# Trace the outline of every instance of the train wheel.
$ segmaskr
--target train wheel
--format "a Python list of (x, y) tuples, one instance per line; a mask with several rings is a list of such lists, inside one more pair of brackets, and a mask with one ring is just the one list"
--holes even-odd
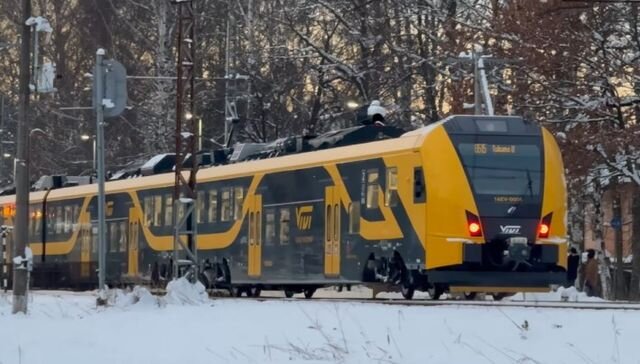
[(259, 286), (255, 286), (253, 287), (247, 288), (247, 296), (252, 297), (260, 297), (261, 292), (261, 288)]
[(495, 302), (496, 301), (500, 301), (508, 295), (505, 293), (493, 293), (492, 296)]
[(306, 288), (308, 289), (304, 289), (303, 294), (304, 292), (304, 297), (307, 299), (311, 299), (313, 296), (316, 290), (315, 288)]
[(402, 295), (405, 299), (410, 300), (413, 298), (415, 292), (415, 288), (413, 285), (409, 284), (403, 284), (401, 287), (401, 291)]
[(285, 297), (288, 298), (292, 298), (294, 294), (294, 291), (290, 290), (284, 290)]
[(426, 291), (428, 292), (431, 299), (434, 300), (438, 300), (443, 293), (444, 293), (444, 289), (441, 286), (437, 285), (433, 285)]
[(242, 288), (237, 286), (233, 286), (232, 288), (231, 286), (230, 292), (233, 297), (241, 297), (243, 292), (246, 291)]
[(464, 292), (463, 294), (465, 299), (468, 300), (474, 300), (476, 298), (477, 294), (476, 292)]

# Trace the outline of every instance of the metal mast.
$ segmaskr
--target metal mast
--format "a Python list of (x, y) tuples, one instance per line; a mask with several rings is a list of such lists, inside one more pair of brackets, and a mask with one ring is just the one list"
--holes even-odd
[[(240, 121), (240, 117), (238, 111), (238, 100), (246, 100), (247, 105), (245, 113), (248, 112), (248, 96), (251, 90), (248, 90), (249, 76), (237, 73), (238, 61), (235, 51), (239, 46), (238, 34), (239, 28), (234, 12), (234, 1), (227, 0), (227, 16), (225, 42), (225, 93), (224, 144), (230, 145), (234, 128)], [(251, 24), (252, 10), (251, 12), (252, 4), (250, 1), (246, 13), (241, 7), (240, 12), (248, 17), (245, 24)], [(236, 6), (242, 7), (239, 1)]]
[[(185, 271), (182, 267), (190, 267), (191, 280), (197, 279), (198, 273), (197, 248), (197, 223), (195, 213), (196, 200), (197, 196), (196, 189), (197, 185), (196, 178), (199, 164), (197, 158), (196, 151), (198, 136), (198, 124), (194, 109), (195, 77), (194, 73), (196, 56), (195, 43), (195, 18), (193, 6), (193, 0), (174, 0), (173, 2), (177, 7), (178, 21), (177, 93), (176, 116), (176, 130), (175, 134), (176, 150), (175, 179), (173, 199), (173, 216), (174, 234), (173, 277), (180, 277)], [(182, 260), (182, 252), (187, 256)]]
[(488, 115), (494, 115), (494, 111), (485, 70), (484, 60), (491, 56), (485, 56), (476, 50), (475, 49), (472, 56), (474, 63), (474, 93), (475, 101), (474, 103), (476, 115), (482, 115), (483, 111), (482, 105), (484, 104), (484, 112)]
[(16, 191), (16, 211), (14, 233), (14, 245), (13, 254), (17, 257), (21, 257), (22, 264), (13, 264), (13, 313), (27, 313), (27, 296), (29, 275), (27, 269), (27, 248), (29, 213), (28, 209), (29, 203), (29, 190), (30, 186), (29, 179), (29, 105), (30, 91), (29, 86), (30, 74), (29, 69), (31, 30), (31, 26), (25, 24), (31, 13), (31, 0), (22, 0), (22, 27), (19, 88), (20, 92), (20, 100), (18, 134), (17, 144), (15, 181)]
[(5, 121), (4, 117), (5, 113), (5, 99), (4, 95), (0, 94), (0, 188), (3, 184), (4, 175), (5, 155), (4, 147), (5, 141), (2, 139), (5, 134), (6, 136)]
[(448, 59), (448, 63), (466, 63), (473, 62), (474, 80), (474, 104), (472, 105), (475, 115), (494, 115), (494, 106), (491, 97), (486, 71), (487, 66), (491, 66), (503, 64), (512, 64), (521, 61), (516, 59), (496, 59), (489, 55), (483, 55), (481, 46), (475, 45), (473, 50), (467, 54), (462, 54), (457, 58)]

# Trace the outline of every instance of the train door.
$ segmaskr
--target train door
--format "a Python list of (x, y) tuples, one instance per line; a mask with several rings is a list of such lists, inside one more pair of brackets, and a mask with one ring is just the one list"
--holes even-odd
[(81, 248), (81, 254), (80, 258), (81, 264), (81, 274), (80, 274), (82, 278), (89, 278), (91, 274), (91, 242), (92, 234), (90, 220), (91, 222), (89, 213), (85, 214), (81, 214), (79, 221)]
[(135, 208), (130, 208), (129, 212), (128, 247), (128, 268), (127, 275), (132, 276), (137, 276), (139, 272), (139, 224), (140, 222), (138, 210)]
[(340, 199), (338, 189), (334, 186), (329, 186), (325, 188), (325, 217), (324, 262), (324, 270), (325, 276), (332, 277), (340, 276), (340, 244), (341, 236), (340, 231), (341, 227), (340, 224), (341, 218)]
[(262, 195), (255, 195), (253, 196), (248, 196), (246, 202), (249, 206), (248, 213), (249, 218), (248, 245), (248, 274), (250, 277), (257, 278), (261, 276), (262, 254)]

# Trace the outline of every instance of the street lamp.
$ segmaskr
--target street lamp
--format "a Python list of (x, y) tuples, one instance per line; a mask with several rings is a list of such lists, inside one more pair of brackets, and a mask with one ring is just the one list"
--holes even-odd
[(92, 140), (92, 170), (93, 168), (92, 174), (96, 172), (96, 156), (97, 148), (96, 141), (96, 137), (97, 136), (93, 135), (84, 134), (80, 136), (81, 140), (86, 142), (87, 141)]
[(351, 110), (354, 110), (361, 106), (357, 101), (353, 100), (348, 100), (346, 103), (347, 108)]
[(40, 133), (46, 137), (49, 137), (49, 135), (43, 130), (39, 128), (35, 128), (31, 130), (29, 134), (29, 137), (32, 137), (34, 134), (39, 133)]

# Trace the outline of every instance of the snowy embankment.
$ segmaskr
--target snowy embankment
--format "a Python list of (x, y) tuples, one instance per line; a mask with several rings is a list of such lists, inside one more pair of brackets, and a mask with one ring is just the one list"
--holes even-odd
[(622, 311), (518, 308), (514, 307), (400, 306), (369, 303), (342, 303), (307, 300), (269, 300), (264, 302), (242, 299), (209, 300), (202, 290), (178, 282), (163, 299), (152, 296), (142, 288), (130, 293), (115, 291), (111, 296), (111, 307), (96, 308), (93, 293), (66, 293), (37, 292), (32, 295), (28, 316), (10, 314), (11, 307), (8, 296), (0, 296), (0, 364), (23, 363), (73, 364), (90, 362), (96, 364), (135, 363), (366, 363), (635, 363), (639, 357), (640, 313), (636, 311)]

